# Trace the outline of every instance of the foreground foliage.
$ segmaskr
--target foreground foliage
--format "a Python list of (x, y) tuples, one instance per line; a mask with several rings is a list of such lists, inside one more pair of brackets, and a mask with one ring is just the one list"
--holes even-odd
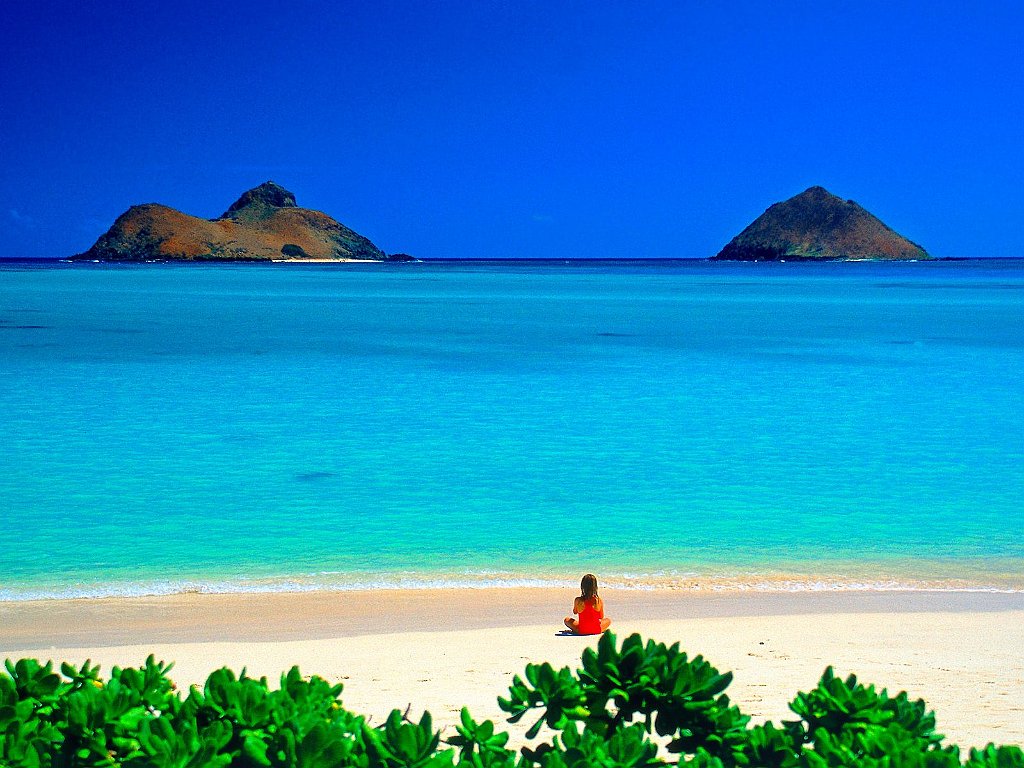
[(443, 741), (427, 712), (417, 722), (395, 709), (384, 724), (375, 726), (341, 706), (342, 686), (290, 669), (273, 691), (267, 681), (221, 669), (183, 696), (167, 676), (171, 667), (150, 657), (142, 668), (114, 668), (105, 681), (96, 666), (42, 665), (33, 660), (8, 661), (0, 675), (0, 766), (7, 768), (92, 768), (100, 765), (133, 768), (217, 768), (221, 766), (296, 768), (646, 768), (676, 764), (706, 768), (819, 768), (839, 766), (930, 768), (1024, 768), (1024, 752), (1017, 746), (973, 748), (963, 761), (957, 746), (945, 746), (925, 702), (860, 684), (854, 676), (841, 680), (828, 668), (814, 691), (799, 693), (790, 706), (796, 720), (755, 725), (724, 695), (733, 675), (720, 672), (700, 656), (691, 658), (676, 645), (668, 646), (632, 635), (620, 645), (606, 633), (595, 648), (585, 650), (579, 671), (531, 663), (499, 702), (513, 724), (527, 718), (527, 746), (517, 753), (506, 746), (510, 737), (490, 721), (476, 722), (465, 708), (455, 734)]

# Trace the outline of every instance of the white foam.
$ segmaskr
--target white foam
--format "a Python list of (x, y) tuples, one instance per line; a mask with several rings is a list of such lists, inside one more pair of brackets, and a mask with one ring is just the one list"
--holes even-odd
[[(261, 578), (242, 577), (220, 580), (165, 580), (98, 583), (81, 585), (14, 588), (0, 588), (0, 602), (146, 597), (185, 594), (242, 594), (328, 592), (387, 590), (552, 588), (574, 587), (578, 574), (547, 574), (535, 576), (477, 570), (455, 572), (435, 574), (420, 572), (359, 573), (326, 571), (310, 574)], [(1024, 593), (1024, 588), (1017, 585), (976, 583), (965, 580), (896, 578), (865, 579), (836, 576), (754, 574), (706, 574), (662, 570), (649, 573), (626, 572), (601, 575), (601, 585), (616, 589), (642, 591), (666, 590), (701, 592), (838, 592), (857, 591), (880, 592), (952, 592), (1006, 594)]]

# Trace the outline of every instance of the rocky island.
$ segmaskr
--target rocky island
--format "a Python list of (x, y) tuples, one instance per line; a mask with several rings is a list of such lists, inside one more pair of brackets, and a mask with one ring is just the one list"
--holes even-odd
[(803, 260), (922, 260), (931, 258), (924, 249), (900, 235), (852, 200), (844, 200), (819, 186), (815, 186), (785, 201), (774, 204), (724, 247), (712, 260), (762, 261)]
[(198, 218), (161, 204), (144, 204), (130, 207), (88, 251), (74, 256), (71, 260), (130, 261), (405, 261), (413, 259), (403, 254), (388, 256), (368, 239), (321, 212), (298, 207), (294, 195), (271, 180), (246, 192), (217, 219)]

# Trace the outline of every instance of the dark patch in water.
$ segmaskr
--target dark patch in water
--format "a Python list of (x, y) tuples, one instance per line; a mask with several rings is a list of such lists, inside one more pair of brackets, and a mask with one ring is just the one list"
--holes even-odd
[(337, 477), (337, 474), (333, 472), (323, 471), (312, 471), (314, 472), (300, 473), (295, 476), (298, 481), (308, 482), (327, 479)]
[(4, 321), (0, 321), (0, 329), (6, 330), (27, 329), (47, 329), (52, 328), (52, 326), (40, 325), (26, 325), (28, 324), (11, 325)]
[(622, 333), (614, 332), (600, 332), (595, 335), (602, 337), (625, 338), (630, 338), (635, 336), (635, 334)]

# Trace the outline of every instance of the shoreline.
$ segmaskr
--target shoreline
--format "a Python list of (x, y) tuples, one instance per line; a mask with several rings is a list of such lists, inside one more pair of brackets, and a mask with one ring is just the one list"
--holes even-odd
[[(499, 590), (428, 590), (241, 595), (179, 595), (150, 598), (0, 603), (0, 658), (32, 657), (82, 663), (87, 657), (107, 671), (114, 665), (137, 666), (150, 654), (176, 664), (171, 676), (183, 690), (223, 665), (270, 679), (272, 686), (291, 665), (345, 685), (344, 705), (380, 724), (392, 708), (432, 711), (436, 725), (450, 734), (463, 704), (478, 718), (493, 719), (519, 746), (529, 721), (510, 727), (495, 701), (530, 661), (578, 668), (582, 650), (597, 638), (559, 636), (561, 618), (570, 610), (573, 589), (519, 589)], [(812, 689), (826, 666), (834, 664), (837, 675), (856, 674), (861, 681), (926, 699), (948, 741), (967, 747), (995, 743), (1024, 743), (1024, 594), (870, 592), (701, 594), (601, 589), (618, 640), (634, 633), (666, 643), (681, 642), (684, 650), (736, 675), (727, 693), (754, 721), (791, 719), (788, 704), (797, 692)]]
[[(424, 591), (466, 591), (524, 589), (566, 589), (577, 581), (578, 573), (521, 574), (509, 572), (466, 571), (442, 572), (364, 572), (281, 575), (260, 577), (122, 581), (86, 583), (60, 588), (53, 584), (31, 587), (0, 584), (0, 604), (80, 600), (139, 599), (188, 595), (252, 595)], [(655, 571), (650, 573), (602, 572), (601, 583), (604, 588), (633, 592), (659, 592), (701, 595), (734, 594), (779, 594), (868, 592), (875, 593), (947, 593), (1024, 595), (1024, 576), (1007, 565), (1001, 569), (957, 577), (936, 574), (946, 569), (934, 567), (899, 575), (883, 572), (866, 573), (806, 572), (795, 571), (755, 572), (712, 575), (693, 572)]]
[[(282, 642), (412, 632), (437, 632), (511, 628), (525, 625), (561, 628), (561, 617), (570, 610), (573, 588), (514, 587), (477, 589), (414, 589), (241, 593), (181, 593), (153, 596), (0, 602), (0, 654), (21, 649), (95, 647), (181, 641)], [(880, 591), (870, 590), (775, 592), (616, 589), (602, 585), (601, 591), (611, 615), (628, 622), (656, 621), (668, 617), (691, 619), (773, 617), (861, 613), (904, 614), (920, 613), (979, 614), (1024, 611), (1024, 592), (930, 591)]]
[[(1023, 256), (935, 256), (925, 259), (795, 259), (754, 261), (742, 260), (719, 260), (710, 256), (616, 257), (540, 257), (536, 256), (518, 257), (461, 257), (429, 256), (415, 258), (411, 263), (440, 264), (478, 264), (495, 263), (513, 265), (547, 263), (560, 265), (569, 264), (667, 264), (680, 263), (737, 265), (810, 264), (887, 264), (904, 265), (918, 263), (929, 265), (948, 262), (1015, 263), (1024, 262)], [(170, 259), (146, 261), (109, 261), (73, 258), (75, 256), (0, 256), (0, 263), (49, 263), (53, 262), (99, 264), (152, 263), (189, 263), (194, 264), (227, 263), (335, 262), (388, 263), (388, 260), (370, 259)]]

